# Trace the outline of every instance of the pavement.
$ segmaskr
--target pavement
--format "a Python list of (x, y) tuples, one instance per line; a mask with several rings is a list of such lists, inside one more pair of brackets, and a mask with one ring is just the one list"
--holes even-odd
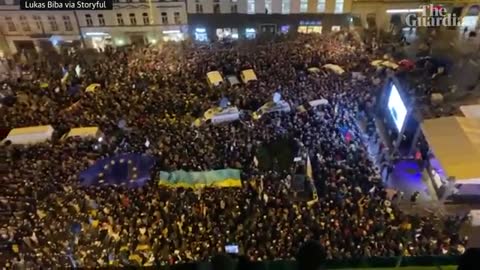
[[(405, 196), (397, 202), (397, 206), (405, 213), (413, 215), (429, 216), (433, 216), (438, 219), (443, 219), (449, 216), (465, 216), (473, 209), (480, 209), (480, 205), (470, 204), (446, 204), (439, 200), (433, 187), (431, 182), (428, 178), (426, 171), (420, 169), (416, 161), (412, 160), (400, 160), (396, 165), (389, 177), (383, 177), (384, 184), (387, 188), (391, 188), (403, 192)], [(365, 121), (359, 120), (359, 128), (364, 132), (363, 141), (368, 151), (370, 158), (376, 166), (378, 171), (380, 166), (379, 159), (378, 142), (386, 139), (383, 127), (381, 121), (376, 120), (377, 133), (381, 139), (377, 140), (365, 134)], [(480, 247), (480, 227), (474, 227), (467, 221), (460, 229), (460, 237), (467, 236), (469, 240), (467, 247)], [(410, 197), (415, 191), (419, 191), (420, 195), (415, 203), (410, 202)]]
[[(472, 38), (467, 38), (455, 31), (444, 30), (437, 33), (432, 39), (432, 56), (446, 58), (452, 62), (452, 67), (448, 76), (443, 76), (432, 81), (432, 85), (436, 90), (444, 95), (444, 103), (440, 107), (450, 106), (456, 108), (465, 104), (480, 104), (480, 37)], [(431, 182), (425, 172), (420, 171), (415, 161), (403, 160), (397, 163), (392, 174), (385, 181), (385, 186), (403, 191), (405, 195), (403, 201), (399, 202), (399, 206), (405, 213), (424, 215), (434, 215), (440, 218), (453, 215), (461, 216), (469, 213), (473, 209), (480, 209), (480, 205), (474, 204), (445, 204), (437, 198)], [(418, 51), (425, 38), (419, 34), (407, 36), (410, 45), (403, 47), (403, 55), (414, 60)], [(480, 227), (474, 227), (467, 223), (461, 229), (460, 234), (469, 238), (469, 247), (480, 247)], [(376, 122), (377, 130), (382, 140), (387, 141), (382, 121), (379, 118)], [(413, 205), (409, 200), (409, 195), (416, 190), (420, 192), (419, 200)]]
[(386, 132), (383, 125), (379, 119), (375, 119), (377, 131), (376, 133), (379, 137), (378, 141), (374, 137), (369, 137), (365, 132), (366, 123), (361, 121), (359, 122), (359, 126), (364, 133), (364, 144), (366, 147), (370, 158), (373, 162), (378, 173), (382, 176), (383, 184), (387, 187), (404, 193), (404, 200), (409, 201), (410, 197), (417, 191), (420, 192), (417, 202), (428, 202), (438, 199), (431, 183), (428, 179), (426, 174), (419, 168), (417, 163), (413, 160), (402, 160), (396, 163), (392, 173), (388, 176), (385, 169), (382, 172), (381, 155), (379, 149), (380, 142), (382, 142), (389, 147), (393, 147), (388, 144), (389, 140), (386, 136)]

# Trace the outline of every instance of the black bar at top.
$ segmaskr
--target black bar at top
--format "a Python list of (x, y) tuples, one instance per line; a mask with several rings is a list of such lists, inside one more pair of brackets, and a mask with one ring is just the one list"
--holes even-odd
[(25, 10), (113, 10), (113, 0), (20, 0), (20, 9)]

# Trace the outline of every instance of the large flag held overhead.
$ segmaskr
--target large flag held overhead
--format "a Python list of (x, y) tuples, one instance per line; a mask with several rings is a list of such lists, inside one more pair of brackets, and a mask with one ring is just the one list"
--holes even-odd
[(238, 120), (240, 116), (240, 112), (237, 107), (232, 106), (230, 107), (224, 107), (226, 108), (217, 107), (211, 108), (205, 112), (203, 117), (201, 118), (196, 119), (193, 123), (194, 126), (198, 127), (205, 123), (209, 122), (213, 124), (218, 124), (230, 122)]
[(318, 197), (317, 192), (313, 179), (313, 172), (311, 163), (309, 155), (307, 155), (306, 168), (306, 173), (307, 179), (309, 182), (311, 186), (312, 192), (312, 200), (308, 201), (307, 204), (308, 206), (312, 206), (316, 202), (318, 201)]
[(264, 114), (276, 112), (290, 112), (291, 108), (287, 101), (283, 101), (285, 100), (280, 100), (280, 101), (276, 103), (272, 101), (266, 103), (256, 111), (252, 113), (252, 117), (257, 120), (261, 118)]
[(197, 172), (189, 172), (181, 170), (170, 172), (161, 171), (159, 177), (160, 177), (159, 184), (160, 185), (175, 187), (203, 188), (204, 187), (241, 187), (240, 170), (232, 169), (224, 169), (222, 170), (203, 171)]
[(108, 185), (125, 185), (130, 188), (141, 187), (150, 179), (150, 172), (155, 163), (155, 159), (151, 156), (141, 154), (129, 153), (127, 154), (121, 154), (116, 156), (103, 159), (96, 161), (91, 167), (80, 173), (79, 177), (81, 185), (86, 186), (107, 184)]
[(309, 155), (307, 155), (306, 168), (306, 175), (309, 179), (313, 179), (313, 172), (311, 163)]

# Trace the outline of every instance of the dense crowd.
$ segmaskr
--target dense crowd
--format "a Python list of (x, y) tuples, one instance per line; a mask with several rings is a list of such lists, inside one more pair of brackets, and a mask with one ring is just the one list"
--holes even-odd
[[(2, 253), (9, 265), (56, 267), (74, 265), (85, 267), (138, 264), (142, 265), (167, 264), (204, 260), (223, 251), (226, 244), (238, 244), (241, 253), (253, 261), (293, 258), (299, 247), (307, 240), (317, 240), (324, 246), (328, 259), (341, 259), (380, 256), (458, 254), (465, 242), (457, 236), (458, 223), (450, 221), (446, 225), (428, 218), (404, 214), (388, 201), (378, 172), (369, 158), (357, 120), (361, 115), (372, 115), (384, 76), (368, 63), (381, 52), (363, 43), (350, 32), (328, 36), (302, 36), (235, 43), (215, 43), (204, 45), (190, 43), (166, 44), (153, 48), (134, 48), (108, 49), (101, 53), (89, 53), (95, 57), (84, 57), (85, 52), (73, 52), (53, 58), (42, 57), (21, 64), (21, 70), (31, 75), (30, 81), (12, 77), (8, 84), (17, 95), (16, 104), (0, 108), (0, 125), (9, 128), (49, 124), (61, 133), (73, 127), (99, 126), (106, 136), (100, 149), (96, 140), (74, 138), (66, 141), (58, 141), (59, 134), (50, 142), (25, 146), (5, 144), (0, 147), (6, 154), (6, 172), (2, 174), (1, 212), (8, 213), (1, 226)], [(143, 187), (136, 189), (106, 185), (85, 187), (79, 185), (78, 174), (95, 160), (121, 152), (146, 153), (155, 156), (157, 162), (150, 181)], [(294, 166), (266, 168), (257, 164), (256, 156), (260, 147), (281, 140), (292, 142), (292, 148), (303, 149), (311, 159), (318, 200), (310, 204), (292, 189)], [(178, 170), (199, 171), (237, 167), (242, 171), (242, 188), (173, 189), (157, 185), (158, 170), (169, 171)], [(243, 111), (240, 121), (217, 125), (192, 126), (192, 121), (225, 97)], [(326, 99), (330, 104), (314, 107), (305, 106), (306, 111), (268, 114), (255, 121), (249, 114), (271, 99), (276, 91), (294, 108), (313, 100)], [(249, 67), (256, 72), (258, 80), (247, 84), (208, 86), (205, 73), (216, 70), (226, 74), (236, 74)], [(333, 62), (346, 70), (342, 76), (325, 68), (314, 74), (307, 71), (309, 67), (319, 67)], [(63, 66), (72, 74), (77, 63), (83, 68), (81, 78), (72, 75), (67, 82), (61, 83)], [(92, 83), (100, 83), (100, 89), (94, 92), (82, 91)], [(352, 72), (361, 72), (365, 79), (352, 79)], [(41, 89), (39, 83), (49, 83)]]

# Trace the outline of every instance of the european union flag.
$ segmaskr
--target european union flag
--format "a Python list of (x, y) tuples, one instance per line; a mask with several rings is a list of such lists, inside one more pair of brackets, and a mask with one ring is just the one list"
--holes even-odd
[(152, 156), (140, 154), (131, 153), (129, 154), (122, 154), (112, 157), (103, 159), (98, 161), (79, 175), (81, 185), (85, 186), (106, 184), (109, 185), (125, 185), (130, 188), (141, 187), (149, 180), (151, 170), (154, 166), (155, 160)]

